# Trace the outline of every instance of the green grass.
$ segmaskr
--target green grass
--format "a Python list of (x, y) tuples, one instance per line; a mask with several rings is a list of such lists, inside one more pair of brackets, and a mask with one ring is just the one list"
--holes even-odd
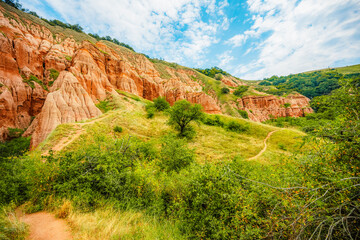
[(25, 239), (28, 233), (28, 229), (27, 225), (19, 220), (16, 216), (15, 210), (15, 206), (11, 205), (9, 206), (4, 206), (0, 208), (0, 239), (2, 239), (7, 240), (5, 239), (18, 240)]
[[(250, 129), (242, 133), (231, 132), (223, 128), (214, 126), (192, 124), (197, 134), (193, 140), (189, 142), (189, 146), (195, 149), (198, 163), (213, 162), (219, 162), (232, 160), (236, 155), (246, 159), (255, 156), (263, 147), (263, 141), (269, 132), (280, 128), (224, 115), (220, 115), (225, 123), (235, 121), (243, 125), (248, 125)], [(168, 132), (175, 132), (172, 128), (167, 125), (168, 115), (161, 113), (156, 113), (153, 119), (146, 118), (146, 112), (144, 108), (145, 103), (141, 101), (131, 100), (131, 103), (120, 98), (117, 103), (120, 107), (118, 109), (109, 111), (104, 115), (99, 117), (99, 121), (81, 126), (84, 131), (82, 135), (66, 149), (77, 149), (84, 145), (95, 141), (94, 136), (102, 138), (113, 138), (113, 128), (120, 125), (124, 130), (118, 136), (135, 136), (145, 141), (150, 141), (160, 147), (160, 140), (162, 136)], [(81, 124), (73, 123), (75, 124), (63, 124), (58, 126), (42, 145), (41, 149), (45, 150), (67, 136), (75, 133), (77, 128), (76, 126)], [(289, 130), (291, 134), (286, 134), (282, 140), (287, 145), (287, 141), (293, 141), (293, 136), (302, 136), (301, 132)], [(270, 155), (279, 153), (279, 149), (276, 144), (274, 151), (270, 151)], [(294, 150), (289, 147), (289, 151)], [(299, 138), (295, 141), (301, 141)], [(90, 119), (88, 122), (94, 121)]]
[(146, 239), (150, 240), (157, 239), (185, 239), (178, 229), (175, 224), (167, 220), (159, 220), (158, 218), (149, 216), (142, 212), (129, 210), (125, 211), (117, 210), (110, 206), (106, 206), (87, 213), (76, 211), (72, 211), (67, 218), (73, 230), (73, 235), (75, 239), (82, 240), (114, 239)]

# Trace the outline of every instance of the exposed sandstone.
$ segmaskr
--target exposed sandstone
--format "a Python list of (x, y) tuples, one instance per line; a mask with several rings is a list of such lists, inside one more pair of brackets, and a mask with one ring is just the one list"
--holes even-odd
[(310, 99), (300, 94), (295, 95), (290, 95), (286, 97), (266, 96), (248, 96), (238, 99), (237, 104), (237, 108), (243, 110), (247, 111), (250, 119), (254, 121), (265, 121), (273, 117), (285, 117), (289, 116), (294, 117), (301, 117), (308, 113), (314, 112), (309, 106)]
[(60, 74), (58, 79), (52, 87), (51, 91), (48, 95), (40, 113), (24, 134), (24, 136), (32, 135), (31, 142), (32, 146), (36, 146), (46, 138), (59, 124), (79, 121), (95, 117), (101, 115), (101, 111), (96, 106), (87, 92), (73, 75), (66, 71), (60, 72)]

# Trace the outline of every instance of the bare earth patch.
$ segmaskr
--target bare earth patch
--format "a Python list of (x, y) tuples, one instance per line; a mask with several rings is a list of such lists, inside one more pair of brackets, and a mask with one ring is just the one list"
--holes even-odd
[(29, 225), (29, 235), (27, 239), (32, 240), (69, 240), (73, 239), (71, 233), (71, 231), (65, 220), (55, 218), (52, 214), (45, 212), (37, 212), (39, 213), (27, 214), (20, 219), (24, 222)]

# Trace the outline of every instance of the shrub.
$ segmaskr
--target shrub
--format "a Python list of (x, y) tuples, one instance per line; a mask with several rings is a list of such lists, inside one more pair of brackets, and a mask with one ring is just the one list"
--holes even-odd
[(207, 115), (202, 118), (202, 122), (207, 125), (214, 126), (218, 126), (222, 127), (226, 124), (221, 120), (220, 116), (216, 115)]
[(243, 96), (243, 92), (244, 93), (248, 90), (249, 86), (240, 86), (232, 93), (236, 96), (241, 97)]
[(121, 132), (123, 131), (122, 127), (118, 126), (115, 126), (113, 130), (114, 130), (114, 132), (122, 133)]
[(250, 118), (248, 116), (248, 112), (244, 110), (238, 109), (239, 114), (243, 117), (242, 118), (246, 119)]
[(225, 87), (224, 86), (221, 90), (222, 93), (224, 94), (228, 94), (230, 92), (229, 88)]
[(215, 75), (215, 79), (219, 81), (222, 79), (222, 75), (219, 73)]
[(99, 102), (100, 103), (96, 104), (96, 107), (100, 109), (103, 112), (101, 113), (105, 113), (111, 110), (115, 109), (115, 108), (114, 104), (107, 99), (103, 101), (99, 101)]
[(153, 103), (148, 103), (145, 107), (145, 109), (147, 113), (146, 117), (149, 119), (153, 118), (155, 114), (156, 109)]
[(166, 135), (162, 140), (162, 146), (160, 155), (160, 159), (159, 166), (164, 170), (168, 172), (174, 171), (178, 173), (181, 169), (185, 168), (195, 161), (195, 155), (193, 151), (189, 149), (186, 145), (186, 141), (183, 139), (179, 139), (172, 135)]
[(290, 103), (284, 103), (284, 108), (288, 108), (292, 105)]
[(226, 127), (227, 130), (230, 131), (239, 133), (247, 131), (249, 128), (249, 126), (247, 125), (243, 125), (235, 121), (230, 121)]
[(50, 79), (52, 79), (54, 81), (58, 78), (59, 74), (59, 72), (58, 71), (54, 69), (50, 69), (49, 72), (50, 70), (50, 76), (49, 74)]
[(165, 97), (159, 97), (153, 100), (154, 104), (154, 108), (158, 111), (162, 111), (166, 110), (170, 108), (170, 104), (166, 101)]

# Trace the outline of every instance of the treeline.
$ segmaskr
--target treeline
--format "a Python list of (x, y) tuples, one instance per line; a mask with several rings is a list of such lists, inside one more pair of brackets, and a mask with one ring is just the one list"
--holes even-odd
[[(32, 15), (38, 18), (39, 18), (47, 23), (52, 26), (59, 26), (63, 28), (66, 28), (71, 29), (78, 32), (83, 33), (83, 28), (78, 24), (73, 24), (65, 23), (61, 21), (56, 19), (50, 20), (40, 17), (37, 13), (33, 11), (29, 11), (28, 9), (23, 8), (21, 4), (16, 0), (4, 0), (5, 3), (17, 9)], [(117, 45), (125, 47), (135, 52), (135, 50), (129, 45), (109, 36), (101, 37), (97, 34), (88, 33), (88, 35), (94, 38), (98, 41), (102, 40), (106, 40), (112, 42)]]
[(98, 41), (103, 40), (109, 41), (120, 46), (122, 46), (131, 50), (135, 52), (135, 50), (129, 45), (122, 42), (121, 42), (115, 38), (111, 38), (110, 36), (101, 37), (97, 34), (88, 33), (88, 35), (94, 38)]
[(230, 76), (230, 74), (220, 68), (219, 68), (215, 66), (215, 67), (203, 69), (194, 69), (202, 73), (207, 76), (214, 78), (217, 74), (221, 74), (226, 76)]
[(275, 86), (276, 88), (268, 89), (260, 87), (258, 90), (263, 91), (270, 94), (279, 95), (287, 94), (296, 91), (312, 99), (317, 96), (327, 95), (334, 90), (340, 88), (339, 80), (343, 78), (349, 79), (353, 77), (360, 76), (360, 73), (343, 75), (335, 70), (331, 71), (317, 71), (309, 73), (291, 74), (292, 75), (277, 77), (279, 76), (274, 76), (265, 79), (258, 84), (261, 86)]

